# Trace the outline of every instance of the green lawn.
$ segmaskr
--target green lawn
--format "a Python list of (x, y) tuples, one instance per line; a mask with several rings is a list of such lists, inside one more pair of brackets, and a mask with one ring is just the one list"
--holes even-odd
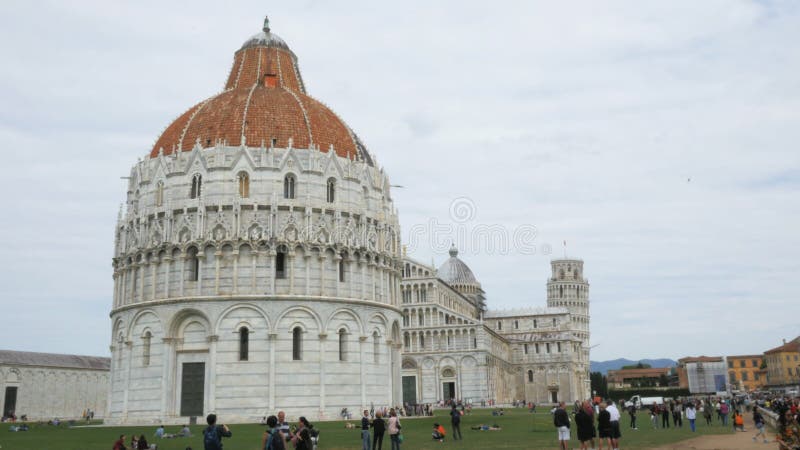
[[(489, 410), (475, 410), (462, 421), (463, 442), (453, 442), (450, 437), (449, 419), (442, 410), (434, 418), (401, 418), (405, 440), (402, 446), (404, 450), (438, 449), (456, 446), (462, 449), (557, 449), (556, 434), (549, 412), (528, 413), (525, 409), (509, 410), (504, 417), (492, 417)], [(118, 435), (123, 433), (128, 436), (127, 444), (132, 433), (145, 434), (151, 443), (155, 427), (102, 427), (74, 428), (43, 426), (32, 426), (30, 431), (13, 433), (7, 431), (10, 424), (0, 424), (0, 446), (5, 450), (109, 450)], [(623, 416), (621, 447), (626, 449), (648, 449), (664, 444), (678, 441), (702, 434), (732, 433), (730, 427), (698, 425), (697, 433), (690, 433), (687, 420), (682, 429), (652, 430), (646, 412), (639, 413), (640, 429), (636, 431), (630, 429), (627, 414)], [(320, 449), (328, 450), (360, 449), (360, 431), (356, 429), (345, 429), (343, 421), (319, 423), (316, 427), (321, 430)], [(234, 437), (224, 440), (224, 450), (255, 450), (259, 448), (264, 427), (259, 425), (230, 425)], [(185, 450), (188, 445), (194, 450), (202, 450), (201, 426), (191, 427), (197, 437), (172, 439), (157, 441), (159, 450)], [(434, 421), (440, 421), (445, 424), (448, 435), (444, 444), (430, 440), (430, 432)], [(469, 428), (480, 423), (497, 424), (503, 427), (502, 431), (484, 432), (474, 431)], [(579, 448), (573, 426), (572, 447)], [(391, 450), (388, 434), (384, 440), (384, 449)], [(179, 432), (179, 427), (166, 427), (167, 432)]]

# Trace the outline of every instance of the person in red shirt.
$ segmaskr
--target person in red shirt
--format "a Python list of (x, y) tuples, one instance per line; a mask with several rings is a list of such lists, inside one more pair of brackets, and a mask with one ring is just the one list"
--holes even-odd
[(112, 448), (112, 450), (127, 450), (127, 449), (124, 443), (125, 439), (125, 435), (124, 434), (119, 436), (119, 438), (114, 444)]

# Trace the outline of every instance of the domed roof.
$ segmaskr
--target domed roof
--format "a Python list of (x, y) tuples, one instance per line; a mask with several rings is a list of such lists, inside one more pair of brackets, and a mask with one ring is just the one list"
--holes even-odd
[(450, 258), (443, 263), (438, 270), (438, 275), (442, 280), (451, 285), (480, 285), (470, 268), (460, 259), (457, 257), (458, 251), (455, 245), (451, 245), (449, 252)]
[(196, 143), (203, 147), (212, 147), (218, 142), (231, 146), (247, 145), (286, 148), (290, 146), (297, 148), (315, 147), (324, 153), (333, 148), (338, 156), (363, 160), (372, 166), (372, 159), (359, 138), (333, 111), (307, 94), (295, 56), (283, 39), (272, 33), (265, 19), (263, 30), (246, 41), (234, 56), (234, 61), (223, 91), (191, 107), (166, 128), (153, 147), (150, 155), (155, 158), (161, 150), (166, 155), (176, 152), (192, 150)]

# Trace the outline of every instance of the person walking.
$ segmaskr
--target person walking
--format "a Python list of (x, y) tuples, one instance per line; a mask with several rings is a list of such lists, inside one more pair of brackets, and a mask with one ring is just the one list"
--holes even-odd
[(728, 424), (728, 415), (730, 411), (729, 405), (728, 405), (726, 401), (722, 401), (720, 405), (719, 414), (720, 412), (721, 421), (723, 426), (727, 426)]
[(611, 442), (613, 450), (618, 450), (619, 446), (619, 440), (621, 436), (620, 424), (619, 423), (621, 416), (619, 411), (612, 400), (609, 400), (608, 403), (607, 410), (610, 416), (611, 434)]
[(554, 425), (557, 429), (557, 433), (559, 442), (559, 448), (562, 450), (569, 450), (570, 430), (570, 423), (568, 414), (565, 409), (565, 404), (562, 400), (559, 404), (553, 415), (554, 419)]
[(208, 427), (203, 431), (204, 441), (204, 450), (223, 450), (222, 437), (231, 437), (232, 433), (226, 425), (216, 425), (217, 417), (214, 413), (207, 416), (207, 421)]
[(453, 440), (463, 440), (460, 429), (461, 412), (457, 410), (455, 403), (450, 412), (451, 419), (451, 423), (453, 431), (452, 432)]
[(753, 419), (755, 426), (758, 431), (754, 437), (753, 435), (753, 441), (756, 442), (759, 436), (762, 438), (764, 443), (768, 443), (767, 437), (765, 431), (765, 421), (763, 416), (760, 412), (757, 406), (753, 408)]
[(363, 410), (363, 415), (361, 419), (361, 428), (362, 446), (362, 450), (371, 450), (370, 446), (371, 438), (370, 433), (370, 429), (369, 410)]
[(401, 426), (399, 419), (398, 419), (396, 410), (392, 408), (389, 413), (388, 428), (391, 444), (391, 450), (400, 450), (400, 439), (399, 441)]
[(382, 443), (385, 431), (385, 422), (382, 417), (383, 415), (379, 409), (375, 414), (375, 419), (372, 421), (371, 426), (373, 429), (373, 439), (372, 446), (373, 450), (382, 450)]
[(689, 402), (686, 408), (686, 417), (689, 422), (692, 433), (696, 431), (696, 413), (695, 406), (693, 402)]

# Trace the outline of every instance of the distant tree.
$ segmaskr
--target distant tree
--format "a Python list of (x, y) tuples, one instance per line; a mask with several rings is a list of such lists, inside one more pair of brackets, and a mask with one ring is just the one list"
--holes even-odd
[(600, 372), (591, 372), (590, 375), (591, 388), (592, 392), (599, 396), (603, 398), (608, 398), (608, 388), (607, 377)]
[(669, 380), (666, 374), (661, 374), (659, 378), (659, 383), (658, 381), (659, 386), (664, 387), (668, 387), (669, 385)]
[(633, 365), (627, 365), (622, 367), (623, 370), (628, 369), (636, 369), (651, 368), (651, 364), (645, 364), (640, 361), (637, 364)]
[(762, 361), (759, 368), (762, 369), (762, 370), (767, 368), (767, 365), (766, 360), (762, 359)]

